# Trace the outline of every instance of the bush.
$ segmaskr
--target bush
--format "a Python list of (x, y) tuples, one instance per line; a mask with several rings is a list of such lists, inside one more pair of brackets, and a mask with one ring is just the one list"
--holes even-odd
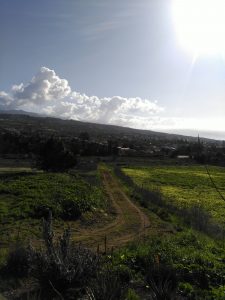
[(61, 215), (62, 219), (67, 220), (72, 220), (76, 219), (80, 217), (82, 213), (81, 209), (79, 207), (78, 203), (72, 199), (67, 199), (61, 203), (62, 209), (62, 213)]
[(38, 218), (47, 218), (51, 209), (49, 206), (42, 204), (38, 205), (37, 204), (34, 208), (34, 210), (33, 217)]
[(41, 251), (37, 251), (33, 249), (30, 253), (31, 275), (38, 280), (41, 289), (46, 294), (52, 295), (53, 294), (59, 294), (68, 297), (68, 293), (72, 291), (75, 298), (84, 293), (85, 289), (91, 278), (95, 277), (100, 264), (99, 257), (94, 254), (89, 250), (79, 246), (80, 247), (71, 246), (70, 241), (70, 230), (65, 230), (63, 234), (59, 239), (57, 243), (53, 243), (54, 235), (52, 229), (52, 224), (51, 213), (47, 221), (43, 221), (43, 234), (46, 250), (45, 252)]
[(152, 300), (153, 299), (160, 300), (174, 300), (178, 283), (175, 271), (170, 267), (159, 263), (160, 264), (155, 264), (151, 266), (148, 273), (146, 277), (146, 281), (149, 286)]
[(88, 288), (87, 291), (87, 295), (88, 293), (89, 300), (120, 300), (124, 299), (124, 294), (125, 296), (126, 289), (123, 285), (117, 273), (117, 272), (111, 270), (111, 268), (107, 268), (104, 270), (100, 271), (97, 275), (97, 277)]
[(6, 264), (1, 271), (4, 276), (9, 276), (17, 278), (21, 278), (26, 276), (28, 275), (29, 267), (29, 249), (22, 246), (23, 245), (16, 244), (15, 247), (10, 250), (6, 261)]
[(140, 300), (140, 298), (133, 289), (128, 289), (127, 296), (126, 295), (126, 300)]
[(122, 284), (127, 284), (132, 278), (132, 272), (130, 268), (128, 266), (124, 265), (118, 265), (120, 266), (115, 266), (113, 270), (114, 270), (114, 273), (115, 271), (117, 275)]

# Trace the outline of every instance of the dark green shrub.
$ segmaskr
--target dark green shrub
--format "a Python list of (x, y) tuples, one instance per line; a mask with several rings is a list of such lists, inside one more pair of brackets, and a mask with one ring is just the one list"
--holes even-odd
[(34, 208), (34, 210), (33, 217), (38, 218), (47, 218), (49, 214), (49, 212), (51, 209), (49, 206), (45, 205), (36, 205)]
[(170, 216), (167, 210), (163, 208), (158, 208), (157, 213), (157, 214), (162, 220), (166, 221), (170, 221)]
[(71, 199), (67, 199), (61, 203), (62, 209), (62, 213), (61, 215), (62, 219), (68, 220), (72, 220), (76, 219), (80, 217), (82, 213), (77, 202)]
[(123, 285), (119, 277), (117, 272), (114, 271), (110, 268), (106, 268), (106, 269), (99, 272), (98, 273), (96, 279), (92, 281), (91, 285), (87, 288), (88, 299), (91, 300), (120, 300), (124, 299), (124, 294), (125, 296), (126, 289)]
[(126, 299), (124, 300), (140, 300), (140, 298), (133, 289), (128, 289), (127, 296), (126, 294)]
[(6, 263), (1, 272), (3, 276), (7, 276), (19, 278), (24, 277), (28, 275), (29, 267), (29, 249), (24, 247), (21, 245), (16, 244), (14, 248), (10, 249), (7, 259)]
[(127, 283), (132, 279), (132, 273), (130, 269), (130, 268), (125, 265), (121, 265), (114, 267), (114, 272), (116, 272), (118, 277), (121, 282), (122, 283), (126, 284)]
[(147, 208), (148, 208), (149, 204), (149, 201), (146, 199), (140, 197), (140, 198), (139, 202), (142, 207)]
[(148, 273), (147, 272), (146, 281), (150, 290), (150, 294), (152, 299), (161, 300), (174, 300), (178, 283), (175, 271), (170, 267), (163, 264), (158, 263), (151, 266)]

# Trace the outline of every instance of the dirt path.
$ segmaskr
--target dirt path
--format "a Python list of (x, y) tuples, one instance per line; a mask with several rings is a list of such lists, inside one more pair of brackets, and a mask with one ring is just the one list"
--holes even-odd
[(107, 248), (109, 249), (123, 245), (128, 242), (144, 234), (150, 224), (148, 217), (144, 214), (142, 210), (131, 201), (128, 196), (124, 193), (120, 184), (111, 174), (108, 170), (102, 170), (102, 180), (105, 190), (109, 197), (115, 209), (116, 213), (116, 219), (111, 223), (103, 228), (90, 230), (81, 230), (74, 232), (73, 237), (73, 241), (79, 241), (83, 244), (92, 247), (98, 247), (98, 244), (103, 250), (105, 247), (105, 238)]

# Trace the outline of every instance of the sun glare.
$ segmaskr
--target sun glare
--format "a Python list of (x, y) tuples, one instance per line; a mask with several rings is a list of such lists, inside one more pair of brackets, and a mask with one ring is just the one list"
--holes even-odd
[(192, 52), (196, 56), (202, 55), (206, 55), (225, 54), (225, 0), (173, 0), (173, 15), (176, 29), (179, 40), (183, 47), (188, 50)]

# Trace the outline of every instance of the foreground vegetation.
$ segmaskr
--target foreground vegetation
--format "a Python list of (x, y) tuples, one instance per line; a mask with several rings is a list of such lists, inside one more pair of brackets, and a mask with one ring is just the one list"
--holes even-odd
[[(1, 282), (0, 289), (4, 290), (5, 284), (14, 288), (9, 299), (26, 299), (31, 296), (35, 299), (57, 299), (122, 300), (155, 299), (159, 300), (194, 299), (223, 300), (225, 291), (225, 275), (224, 271), (225, 259), (225, 252), (216, 242), (191, 230), (184, 229), (179, 233), (160, 238), (156, 236), (148, 237), (143, 241), (135, 242), (110, 254), (103, 254), (95, 253), (83, 247), (71, 244), (69, 230), (65, 231), (59, 240), (55, 240), (50, 217), (43, 224), (43, 236), (45, 243), (45, 249), (39, 250), (29, 247), (18, 246), (9, 252), (5, 265), (1, 268), (0, 273)], [(25, 290), (15, 288), (26, 282), (30, 282)], [(11, 294), (5, 292), (5, 297)], [(17, 280), (12, 281), (12, 277)]]
[[(164, 167), (160, 165), (153, 168), (139, 167), (123, 167), (122, 171), (117, 168), (114, 173), (119, 176), (126, 192), (137, 204), (143, 206), (143, 212), (150, 217), (150, 228), (146, 228), (144, 234), (129, 244), (113, 251), (102, 252), (90, 250), (74, 243), (71, 239), (71, 231), (66, 229), (60, 238), (57, 231), (53, 232), (51, 214), (51, 210), (56, 224), (60, 221), (61, 226), (73, 218), (78, 218), (87, 211), (92, 209), (95, 214), (95, 208), (104, 208), (106, 204), (100, 182), (100, 178), (96, 172), (74, 172), (67, 173), (5, 174), (1, 179), (1, 204), (2, 222), (1, 228), (3, 233), (5, 226), (10, 225), (12, 229), (17, 224), (34, 224), (44, 217), (43, 228), (36, 226), (36, 235), (44, 240), (46, 249), (40, 248), (38, 244), (31, 247), (24, 241), (14, 239), (13, 247), (3, 253), (0, 271), (0, 289), (8, 299), (72, 299), (105, 300), (139, 300), (150, 299), (165, 300), (192, 299), (225, 300), (225, 249), (223, 236), (212, 235), (204, 228), (210, 220), (205, 212), (209, 213), (213, 210), (212, 219), (221, 226), (223, 225), (223, 203), (214, 187), (211, 184), (203, 166), (170, 166)], [(223, 168), (209, 167), (212, 178), (219, 190), (223, 193), (224, 185), (223, 180), (224, 172)], [(66, 212), (64, 204), (69, 202), (80, 214), (71, 213), (71, 207)], [(196, 222), (204, 227), (192, 226)], [(193, 224), (187, 222), (192, 217)], [(196, 214), (196, 203), (199, 208)], [(70, 222), (71, 229), (75, 225)], [(21, 290), (23, 284), (27, 287)], [(214, 231), (220, 227), (213, 227)], [(21, 226), (17, 230), (21, 232)]]

